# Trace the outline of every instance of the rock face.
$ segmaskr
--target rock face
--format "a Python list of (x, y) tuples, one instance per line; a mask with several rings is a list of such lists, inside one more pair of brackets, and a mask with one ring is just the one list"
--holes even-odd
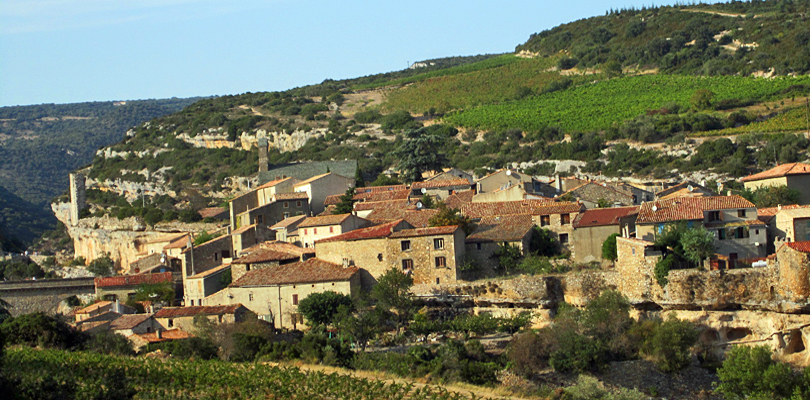
[(296, 130), (291, 133), (280, 132), (276, 131), (269, 132), (263, 129), (257, 130), (254, 135), (247, 132), (242, 132), (240, 137), (235, 141), (228, 140), (227, 132), (222, 128), (207, 130), (202, 133), (192, 137), (186, 133), (180, 134), (176, 137), (196, 147), (205, 148), (234, 148), (248, 151), (254, 147), (258, 147), (258, 137), (264, 137), (268, 139), (268, 145), (272, 148), (276, 148), (281, 152), (294, 151), (299, 149), (304, 146), (309, 139), (324, 136), (329, 130), (325, 128), (313, 129), (308, 131), (300, 130)]

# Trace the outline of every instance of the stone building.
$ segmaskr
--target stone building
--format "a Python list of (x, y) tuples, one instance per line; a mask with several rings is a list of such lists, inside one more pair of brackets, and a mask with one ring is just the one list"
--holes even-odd
[(299, 302), (311, 294), (329, 291), (350, 295), (356, 293), (360, 288), (360, 279), (357, 267), (346, 267), (315, 258), (306, 260), (308, 261), (251, 270), (236, 280), (227, 288), (205, 299), (205, 304), (243, 304), (261, 319), (273, 322), (276, 329), (294, 329), (304, 322), (297, 309)]
[(214, 323), (233, 323), (243, 321), (249, 310), (240, 304), (228, 304), (230, 305), (206, 306), (180, 307), (166, 307), (159, 310), (154, 314), (154, 318), (161, 330), (179, 329), (185, 332), (193, 332), (195, 328), (194, 322), (194, 318), (201, 315), (205, 317)]
[(304, 261), (315, 256), (315, 250), (311, 248), (304, 248), (284, 242), (275, 241), (261, 243), (245, 250), (242, 255), (231, 263), (232, 267), (232, 280), (237, 280), (246, 273), (250, 271), (269, 267)]
[(339, 214), (335, 215), (329, 215), (307, 218), (298, 225), (298, 232), (301, 243), (305, 247), (312, 247), (316, 241), (330, 237), (339, 235), (353, 230), (363, 228), (370, 225), (370, 221), (352, 214)]
[(182, 296), (182, 282), (176, 282), (171, 272), (164, 273), (133, 275), (106, 277), (95, 277), (96, 297), (104, 300), (125, 302), (136, 294), (140, 286), (146, 284), (150, 285), (163, 283), (172, 285), (175, 290), (177, 296)]
[(324, 211), (324, 204), (327, 197), (331, 195), (337, 195), (344, 194), (348, 189), (353, 187), (355, 183), (353, 178), (348, 178), (331, 172), (312, 177), (294, 185), (294, 192), (306, 193), (309, 199), (309, 207), (313, 215), (317, 215)]
[(468, 180), (468, 181), (471, 186), (474, 182), (474, 178), (473, 174), (463, 170), (456, 168), (444, 168), (441, 172), (437, 173), (433, 171), (433, 174), (428, 173), (429, 176), (425, 176), (425, 174), (422, 175), (428, 181), (435, 180), (439, 180), (443, 181), (461, 178)]
[(810, 207), (795, 206), (791, 207), (780, 207), (777, 208), (774, 219), (773, 240), (777, 239), (790, 242), (806, 241), (810, 240)]
[(308, 216), (301, 215), (289, 217), (269, 227), (275, 232), (275, 240), (282, 241), (298, 245), (302, 245), (298, 233), (298, 225)]
[(194, 275), (187, 276), (184, 282), (184, 306), (200, 306), (205, 305), (203, 299), (221, 290), (229, 284), (227, 277), (232, 271), (232, 264), (225, 264)]
[(189, 247), (182, 251), (180, 258), (182, 265), (183, 277), (197, 274), (219, 266), (232, 260), (234, 253), (232, 237), (225, 235), (210, 240), (199, 245)]
[(657, 234), (662, 233), (668, 224), (678, 223), (682, 221), (691, 227), (704, 227), (715, 236), (716, 253), (726, 256), (733, 265), (739, 259), (752, 259), (766, 256), (766, 225), (757, 218), (757, 210), (753, 203), (739, 196), (713, 196), (711, 197), (684, 197), (645, 203), (641, 205), (636, 223), (637, 229), (637, 237), (649, 241), (654, 241)]
[(573, 223), (573, 240), (576, 250), (573, 258), (575, 262), (585, 263), (602, 260), (602, 244), (610, 235), (615, 234), (626, 237), (633, 237), (636, 231), (635, 224), (639, 207), (632, 206), (630, 207), (600, 208), (587, 210), (579, 214)]
[(632, 193), (621, 191), (610, 186), (606, 183), (588, 182), (562, 194), (560, 198), (570, 201), (574, 201), (581, 202), (586, 208), (591, 209), (602, 206), (613, 207), (631, 206), (639, 203)]
[(682, 197), (696, 197), (717, 196), (718, 194), (710, 189), (690, 181), (686, 181), (661, 190), (655, 193), (656, 200), (663, 200)]
[(484, 193), (507, 189), (516, 186), (521, 186), (527, 193), (541, 193), (543, 184), (527, 174), (520, 173), (514, 170), (508, 169), (502, 169), (477, 180), (475, 184), (477, 193)]
[(457, 178), (449, 180), (432, 180), (420, 182), (414, 182), (411, 186), (411, 196), (422, 197), (420, 196), (427, 195), (442, 200), (458, 191), (466, 191), (471, 189), (471, 185), (467, 179), (463, 178)]
[(769, 170), (747, 176), (741, 179), (746, 189), (753, 190), (764, 187), (777, 186), (786, 186), (800, 192), (800, 204), (810, 204), (810, 165), (801, 163), (788, 163), (776, 167)]
[(473, 259), (478, 265), (486, 267), (493, 268), (497, 266), (497, 261), (492, 256), (501, 246), (510, 245), (518, 247), (524, 255), (529, 253), (532, 230), (535, 226), (532, 216), (527, 214), (516, 214), (518, 215), (495, 216), (482, 217), (478, 222), (475, 231), (465, 238), (465, 249), (467, 257)]

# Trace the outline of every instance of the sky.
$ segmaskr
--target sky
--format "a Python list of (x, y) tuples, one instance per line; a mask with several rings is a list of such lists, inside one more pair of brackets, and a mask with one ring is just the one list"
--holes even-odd
[(532, 34), (571, 21), (603, 14), (610, 8), (637, 7), (654, 3), (631, 0), (510, 1), (448, 0), (375, 1), (245, 0), (0, 0), (0, 106), (220, 95), (282, 90), (318, 83), (326, 79), (344, 79), (404, 69), (412, 62), (441, 57), (512, 52)]

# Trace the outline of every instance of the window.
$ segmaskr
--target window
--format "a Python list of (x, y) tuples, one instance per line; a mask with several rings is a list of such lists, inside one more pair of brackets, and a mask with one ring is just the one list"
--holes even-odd
[(434, 245), (434, 249), (443, 249), (444, 247), (444, 239), (442, 238), (437, 238), (433, 240)]
[(292, 297), (292, 304), (297, 306), (299, 303), (299, 301), (298, 294), (293, 294)]
[(402, 268), (405, 270), (409, 270), (413, 268), (413, 260), (409, 259), (406, 259), (402, 260)]
[(329, 228), (329, 232), (332, 233), (334, 232), (334, 228), (330, 226)]
[(299, 199), (299, 201), (296, 201), (296, 207), (300, 207), (298, 208), (302, 207), (302, 203)]
[(403, 251), (410, 250), (411, 246), (410, 245), (410, 240), (405, 240), (401, 241), (401, 250)]
[(570, 224), (570, 214), (562, 214), (560, 215), (561, 219), (561, 225), (565, 225)]
[(725, 240), (726, 238), (726, 230), (724, 229), (719, 229), (718, 232), (718, 240)]
[(168, 327), (171, 328), (174, 326), (173, 319), (169, 319), (168, 322)]
[(222, 258), (230, 258), (230, 251), (228, 250), (224, 250), (220, 253), (222, 253)]
[(746, 216), (746, 210), (744, 209), (740, 209), (739, 211), (738, 209), (737, 216), (740, 218), (745, 218)]
[(381, 253), (379, 253), (377, 257), (378, 261), (381, 262), (383, 261), (383, 254)]
[(283, 208), (289, 208), (289, 203), (290, 202), (287, 201), (283, 202)]
[(195, 305), (194, 302), (193, 298), (190, 302), (192, 307), (193, 306)]
[(546, 226), (550, 225), (550, 216), (546, 215), (544, 215), (540, 217), (540, 220), (541, 226)]
[(446, 259), (444, 256), (440, 256), (435, 258), (435, 267), (438, 268), (442, 268), (446, 267)]
[(284, 212), (283, 214), (283, 218), (285, 219), (289, 217), (290, 216), (289, 212)]
[(251, 268), (250, 264), (246, 264), (246, 272), (248, 272), (252, 269)]
[(563, 233), (559, 235), (559, 240), (561, 244), (567, 244), (569, 240), (568, 241), (569, 237), (567, 233)]
[(313, 228), (313, 234), (317, 234), (317, 228)]
[(264, 220), (263, 217), (263, 215), (257, 215), (255, 220), (257, 224), (262, 224)]
[(440, 278), (436, 278), (436, 283), (437, 285), (440, 284)]
[(254, 299), (254, 297), (252, 293), (249, 293), (249, 301), (253, 301)]
[(214, 253), (214, 261), (218, 261), (218, 257), (219, 255), (218, 253)]
[(481, 250), (482, 248), (482, 244), (480, 243), (476, 243), (476, 250)]
[(708, 214), (708, 221), (711, 222), (715, 221), (719, 221), (723, 220), (721, 218), (720, 211), (709, 211)]

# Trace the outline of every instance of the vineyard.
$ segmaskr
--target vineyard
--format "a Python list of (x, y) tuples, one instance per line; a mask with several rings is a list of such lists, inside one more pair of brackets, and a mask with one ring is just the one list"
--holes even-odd
[(75, 394), (75, 398), (121, 398), (135, 393), (135, 399), (254, 399), (262, 398), (299, 399), (432, 399), (444, 400), (481, 399), (477, 396), (451, 392), (439, 386), (416, 386), (412, 384), (400, 384), (352, 377), (335, 373), (305, 372), (293, 367), (278, 367), (261, 364), (242, 364), (217, 361), (181, 361), (99, 355), (95, 353), (23, 348), (6, 349), (5, 365), (14, 367), (4, 369), (12, 380), (19, 380), (31, 387)]
[[(546, 85), (561, 78), (560, 73), (550, 70), (557, 58), (522, 59), (511, 55), (485, 61), (483, 63), (504, 59), (514, 60), (497, 67), (459, 73), (428, 79), (394, 91), (387, 95), (385, 107), (391, 110), (405, 109), (413, 113), (422, 113), (433, 107), (440, 112), (497, 103), (540, 92)], [(573, 81), (583, 81), (587, 78), (579, 76), (572, 76)], [(477, 64), (473, 64), (466, 67), (472, 67)]]
[(729, 100), (759, 101), (773, 98), (793, 85), (810, 85), (810, 76), (768, 79), (733, 76), (700, 77), (696, 76), (647, 75), (605, 80), (539, 96), (498, 105), (488, 105), (447, 115), (445, 121), (455, 125), (485, 129), (502, 129), (515, 128), (527, 131), (537, 131), (547, 126), (557, 125), (568, 131), (588, 131), (605, 129), (614, 123), (636, 117), (670, 102), (674, 102), (685, 108), (689, 107), (690, 99), (698, 89), (707, 89), (714, 93), (714, 102)]
[(760, 122), (755, 122), (748, 125), (716, 131), (710, 132), (711, 136), (724, 135), (734, 135), (750, 133), (770, 133), (790, 131), (796, 131), (806, 129), (810, 129), (808, 125), (808, 110), (803, 107), (794, 109), (781, 113), (776, 116)]

